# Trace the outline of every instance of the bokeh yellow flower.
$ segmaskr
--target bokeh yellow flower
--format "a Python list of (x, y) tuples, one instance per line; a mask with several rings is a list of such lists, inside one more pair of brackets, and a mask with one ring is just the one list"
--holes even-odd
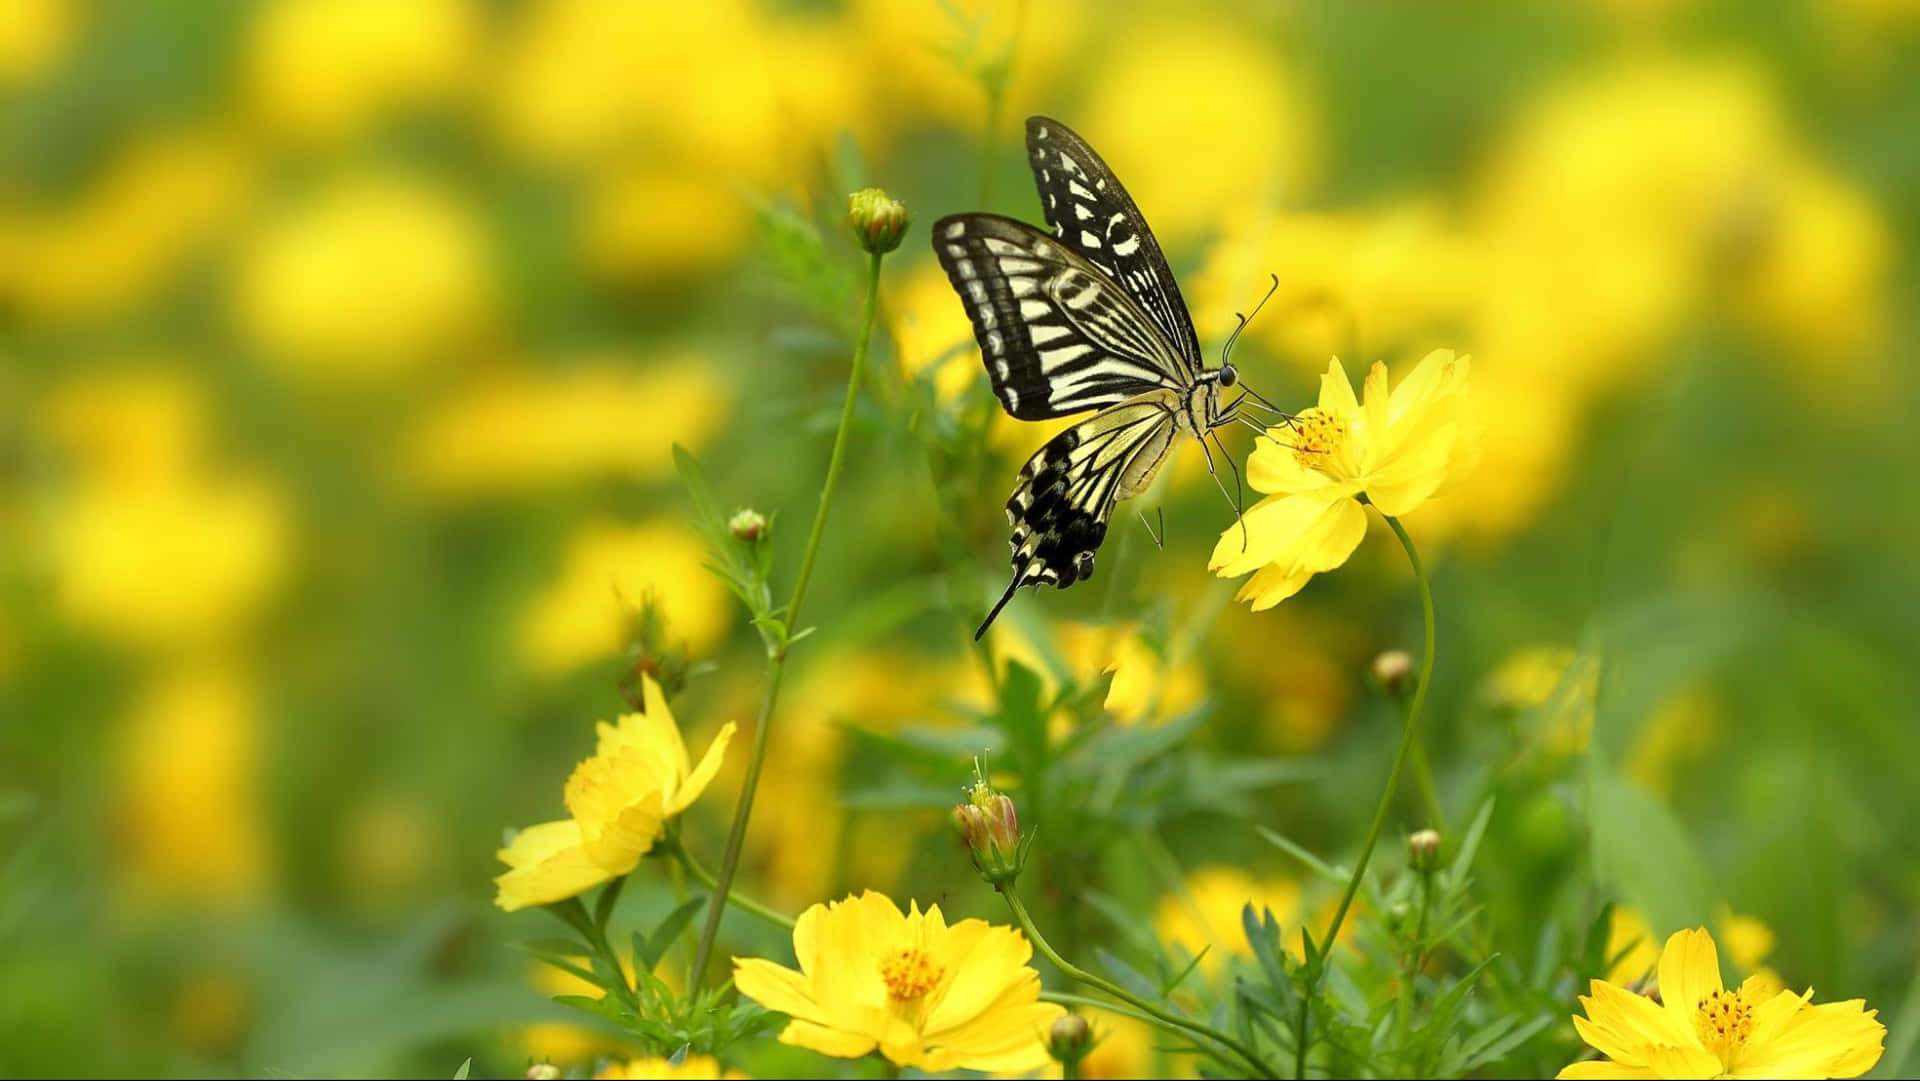
[(258, 784), (260, 731), (255, 689), (244, 674), (226, 662), (194, 660), (158, 676), (137, 701), (120, 734), (116, 768), (118, 783), (112, 811), (113, 846), (124, 891), (136, 902), (190, 901), (232, 905), (257, 900), (271, 882), (272, 852)]
[[(425, 420), (411, 441), (408, 459), (421, 487), (435, 495), (453, 499), (515, 493), (606, 475), (635, 480), (655, 478), (672, 471), (671, 447), (677, 444), (696, 450), (707, 442), (723, 417), (729, 397), (705, 358), (648, 358), (636, 364), (619, 358), (593, 357), (558, 371), (503, 374), (465, 387)], [(634, 424), (637, 417), (650, 418), (644, 427)]]
[(8, 207), (0, 210), (0, 234), (7, 234), (8, 266), (0, 270), (0, 285), (29, 315), (54, 323), (77, 323), (114, 314), (163, 292), (194, 258), (237, 222), (237, 210), (245, 207), (256, 169), (237, 140), (216, 129), (159, 132), (121, 143), (77, 192), (57, 204), (6, 222)]
[(252, 237), (237, 266), (232, 298), (234, 320), (249, 342), (275, 362), (297, 373), (337, 377), (364, 377), (414, 370), (471, 339), (492, 313), (492, 269), (479, 224), (465, 197), (449, 186), (398, 174), (361, 176), (340, 182), (285, 210)]
[(565, 802), (571, 817), (522, 829), (498, 856), (510, 869), (495, 879), (499, 887), (496, 903), (506, 910), (563, 900), (602, 882), (630, 872), (653, 846), (667, 820), (684, 811), (711, 784), (737, 726), (732, 721), (724, 725), (697, 766), (691, 764), (676, 722), (655, 681), (642, 675), (644, 711), (622, 715), (617, 725), (599, 723), (597, 753), (577, 766), (565, 785)]
[(81, 5), (74, 0), (9, 0), (4, 19), (0, 17), (0, 86), (10, 86), (36, 79), (60, 61), (80, 24)]
[(690, 531), (670, 520), (662, 519), (631, 525), (595, 521), (580, 528), (566, 546), (557, 580), (530, 601), (519, 620), (519, 644), (526, 666), (538, 674), (556, 674), (617, 655), (625, 646), (630, 613), (650, 590), (667, 616), (669, 632), (697, 655), (714, 648), (729, 625), (733, 610), (725, 585), (705, 568), (706, 548)]
[(479, 6), (471, 0), (411, 0), (399, 4), (378, 0), (279, 0), (259, 7), (246, 35), (246, 74), (259, 120), (272, 133), (321, 138), (342, 137), (386, 109), (455, 98), (466, 88), (480, 61), (483, 28)]
[[(1265, 198), (1296, 197), (1317, 169), (1319, 138), (1307, 93), (1282, 56), (1234, 22), (1184, 11), (1178, 19), (1134, 26), (1114, 44), (1092, 79), (1087, 105), (1075, 127), (1087, 133), (1137, 201), (1163, 244), (1175, 246), (1223, 226), (1222, 210)], [(1168, 154), (1167, 131), (1208, 149), (1205, 155)]]
[(877, 1049), (895, 1065), (931, 1072), (965, 1069), (1004, 1072), (1036, 1071), (1051, 1061), (1043, 1040), (1051, 1021), (1065, 1013), (1063, 1007), (1038, 1001), (1041, 980), (1029, 963), (1032, 948), (1019, 931), (970, 918), (948, 926), (937, 905), (921, 913), (915, 903), (904, 915), (887, 896), (870, 890), (858, 896), (810, 907), (799, 918), (793, 935), (798, 971), (758, 958), (735, 958), (735, 985), (741, 994), (791, 1018), (779, 1040), (835, 1057), (858, 1058)]
[(716, 1059), (708, 1055), (689, 1054), (679, 1064), (658, 1056), (610, 1062), (601, 1066), (592, 1076), (598, 1081), (638, 1081), (642, 1079), (676, 1079), (680, 1081), (721, 1081), (725, 1079), (745, 1079), (748, 1075), (737, 1069), (723, 1068)]
[[(1163, 896), (1158, 905), (1154, 921), (1154, 933), (1161, 942), (1196, 958), (1207, 951), (1201, 963), (1202, 972), (1216, 971), (1222, 957), (1251, 955), (1243, 929), (1243, 909), (1251, 903), (1257, 911), (1268, 909), (1283, 927), (1296, 923), (1301, 915), (1301, 889), (1293, 879), (1281, 877), (1260, 881), (1237, 867), (1220, 865), (1198, 868), (1189, 874), (1181, 891)], [(1283, 934), (1283, 942), (1290, 938), (1298, 937)]]
[(46, 502), (43, 539), (55, 609), (73, 625), (122, 645), (173, 650), (229, 639), (248, 628), (280, 588), (292, 560), (292, 522), (280, 487), (261, 474), (226, 470), (209, 461), (206, 430), (209, 407), (203, 389), (182, 373), (145, 365), (118, 374), (78, 379), (47, 396), (40, 429), (69, 471), (70, 483), (52, 489)]
[(1572, 1063), (1559, 1073), (1560, 1078), (1849, 1078), (1869, 1071), (1880, 1059), (1886, 1029), (1860, 999), (1811, 1006), (1812, 991), (1767, 993), (1751, 978), (1733, 991), (1723, 987), (1714, 940), (1704, 929), (1682, 930), (1669, 937), (1658, 961), (1659, 1001), (1605, 981), (1593, 980), (1590, 994), (1579, 999), (1587, 1017), (1574, 1016), (1574, 1027), (1588, 1044), (1609, 1057), (1605, 1060)]
[(1254, 573), (1236, 596), (1260, 611), (1297, 593), (1312, 575), (1340, 566), (1352, 554), (1366, 531), (1366, 514), (1358, 499), (1363, 495), (1389, 517), (1404, 515), (1431, 497), (1443, 483), (1469, 469), (1477, 454), (1477, 434), (1462, 413), (1470, 364), (1447, 349), (1430, 352), (1399, 387), (1390, 389), (1386, 366), (1376, 362), (1367, 376), (1363, 400), (1356, 400), (1345, 370), (1336, 358), (1323, 377), (1319, 405), (1302, 413), (1289, 428), (1273, 428), (1260, 438), (1246, 470), (1249, 486), (1270, 495), (1247, 511), (1244, 522), (1224, 530), (1216, 546), (1209, 567), (1224, 578)]

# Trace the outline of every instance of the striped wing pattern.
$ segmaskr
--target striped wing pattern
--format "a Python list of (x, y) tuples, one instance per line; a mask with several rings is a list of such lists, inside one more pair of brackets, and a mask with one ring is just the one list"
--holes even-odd
[(1109, 406), (1154, 389), (1183, 390), (1194, 378), (1162, 328), (1108, 274), (1053, 236), (1017, 220), (989, 214), (960, 214), (936, 222), (933, 239), (938, 258), (967, 309), (996, 395), (1009, 414), (1021, 420), (1048, 419)]
[(1006, 509), (1011, 531), (1013, 579), (975, 635), (979, 638), (1020, 587), (1047, 583), (1062, 589), (1092, 575), (1095, 553), (1103, 541), (1113, 504), (1142, 491), (1166, 456), (1176, 426), (1175, 397), (1164, 393), (1151, 393), (1104, 410), (1052, 437), (1022, 468)]
[(1204, 368), (1197, 338), (1186, 305), (1165, 258), (1143, 215), (1111, 169), (1081, 137), (1054, 119), (1035, 116), (1027, 120), (1027, 146), (1044, 213), (1059, 239), (1101, 270), (1109, 280), (1119, 283), (1162, 331), (1179, 356), (1190, 381)]

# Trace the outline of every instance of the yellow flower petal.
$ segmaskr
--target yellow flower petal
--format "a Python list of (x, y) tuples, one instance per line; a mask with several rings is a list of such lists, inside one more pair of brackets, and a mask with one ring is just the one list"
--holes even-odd
[(1291, 433), (1283, 426), (1269, 429), (1255, 438), (1255, 447), (1247, 459), (1246, 478), (1249, 487), (1264, 494), (1299, 494), (1325, 488), (1335, 482), (1321, 473), (1303, 466), (1291, 446)]
[(1658, 984), (1665, 1009), (1685, 1031), (1692, 1032), (1698, 1004), (1710, 995), (1723, 989), (1716, 948), (1713, 939), (1704, 928), (1677, 931), (1667, 939), (1658, 967)]
[(507, 847), (496, 854), (511, 869), (495, 879), (498, 889), (496, 904), (507, 911), (559, 901), (576, 895), (614, 876), (589, 859), (584, 849), (578, 824), (569, 819), (531, 826), (518, 832)]
[(1357, 502), (1346, 498), (1329, 503), (1311, 496), (1269, 497), (1246, 512), (1243, 530), (1237, 525), (1224, 530), (1217, 542), (1209, 567), (1223, 577), (1237, 576), (1273, 563), (1285, 573), (1320, 573), (1342, 565), (1363, 538), (1366, 526), (1365, 513)]
[(1337, 417), (1344, 417), (1359, 410), (1359, 403), (1355, 398), (1351, 383), (1341, 362), (1336, 357), (1331, 360), (1328, 370), (1323, 374), (1318, 405), (1321, 409)]
[(1562, 1079), (1654, 1079), (1661, 1076), (1643, 1067), (1633, 1067), (1606, 1060), (1595, 1060), (1573, 1063), (1563, 1068), (1555, 1077)]
[(1761, 1040), (1758, 1027), (1737, 1061), (1737, 1076), (1784, 1078), (1854, 1077), (1873, 1067), (1882, 1055), (1885, 1030), (1873, 1011), (1865, 1011), (1863, 1000), (1854, 1000), (1803, 1006)]
[(844, 1058), (860, 1058), (873, 1051), (878, 1044), (877, 1039), (797, 1019), (790, 1021), (778, 1036), (780, 1042), (809, 1049), (825, 1055)]
[(587, 856), (613, 875), (626, 874), (652, 848), (664, 822), (662, 791), (669, 780), (664, 766), (629, 745), (614, 743), (610, 753), (598, 754), (580, 763), (566, 781), (564, 797), (567, 808), (577, 822)]
[(734, 985), (739, 993), (776, 1012), (785, 1013), (794, 1018), (818, 1022), (824, 1019), (818, 1005), (810, 996), (810, 986), (803, 974), (766, 959), (734, 957)]
[(1060, 1006), (1039, 1001), (1040, 980), (1029, 963), (1031, 949), (1018, 931), (968, 919), (948, 927), (937, 906), (903, 913), (886, 895), (869, 890), (859, 896), (811, 907), (798, 919), (793, 940), (800, 973), (760, 959), (736, 958), (735, 986), (741, 994), (792, 1018), (780, 1040), (832, 1055), (855, 1058), (877, 1048), (893, 1064), (936, 1073), (957, 1070), (1024, 1072), (1043, 1068), (1048, 1061), (1044, 1038), (1049, 1024), (1065, 1012)]
[(700, 762), (679, 784), (667, 808), (668, 816), (680, 813), (700, 796), (711, 782), (721, 765), (727, 748), (737, 729), (736, 722), (727, 722), (713, 740)]

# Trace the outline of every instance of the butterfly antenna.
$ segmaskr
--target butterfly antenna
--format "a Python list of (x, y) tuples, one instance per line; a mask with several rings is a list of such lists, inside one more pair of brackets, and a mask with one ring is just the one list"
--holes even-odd
[(1014, 595), (1021, 582), (1021, 573), (1016, 573), (1002, 596), (994, 606), (976, 632), (973, 639), (977, 642), (982, 638), (987, 630)]
[(1277, 290), (1278, 280), (1277, 274), (1270, 274), (1270, 285), (1268, 290), (1254, 307), (1251, 314), (1245, 315), (1235, 312), (1238, 325), (1223, 347), (1222, 356), (1222, 366), (1228, 362), (1232, 349), (1246, 328)]
[(1157, 508), (1157, 515), (1160, 520), (1160, 532), (1156, 534), (1154, 528), (1146, 519), (1142, 510), (1136, 512), (1155, 544), (1157, 549), (1164, 551), (1164, 507)]

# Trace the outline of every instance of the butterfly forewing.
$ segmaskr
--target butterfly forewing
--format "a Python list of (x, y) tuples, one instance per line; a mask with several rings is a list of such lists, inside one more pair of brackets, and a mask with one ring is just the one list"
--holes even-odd
[(1155, 391), (1107, 409), (1057, 434), (1023, 465), (1006, 509), (1011, 529), (1013, 580), (975, 636), (979, 638), (1018, 588), (1033, 584), (1048, 584), (1063, 588), (1092, 575), (1096, 551), (1103, 541), (1114, 502), (1136, 495), (1151, 479), (1165, 457), (1177, 426), (1175, 396)]
[(1048, 419), (1111, 405), (1154, 389), (1183, 389), (1193, 380), (1162, 329), (1107, 274), (1047, 233), (1021, 222), (991, 214), (961, 214), (941, 219), (934, 227), (935, 252), (969, 313), (995, 393), (1009, 414), (1023, 420)]
[(1114, 173), (1083, 139), (1060, 123), (1045, 117), (1030, 117), (1026, 126), (1030, 160), (1046, 219), (1061, 240), (1123, 287), (1161, 330), (1182, 361), (1190, 381), (1204, 368), (1197, 339), (1185, 302), (1163, 254), (1143, 215)]

